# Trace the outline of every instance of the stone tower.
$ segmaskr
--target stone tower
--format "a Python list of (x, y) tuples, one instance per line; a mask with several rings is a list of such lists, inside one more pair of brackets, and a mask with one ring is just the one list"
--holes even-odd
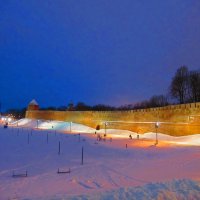
[(39, 105), (34, 98), (29, 104), (28, 106), (28, 110), (39, 110)]

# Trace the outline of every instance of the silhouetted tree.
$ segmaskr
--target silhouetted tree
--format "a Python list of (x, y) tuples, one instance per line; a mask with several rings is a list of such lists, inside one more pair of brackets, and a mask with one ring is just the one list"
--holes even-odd
[(191, 71), (189, 77), (189, 91), (188, 89), (189, 96), (191, 100), (191, 102), (196, 102), (200, 101), (200, 72), (196, 71)]
[(3, 114), (11, 114), (17, 119), (25, 118), (26, 108), (18, 109), (11, 108), (13, 109), (9, 109)]
[(68, 109), (67, 106), (60, 106), (56, 109), (59, 111), (66, 111)]
[(123, 105), (117, 108), (117, 110), (133, 110), (134, 109), (134, 105), (132, 104), (125, 104), (127, 105)]
[(169, 104), (168, 101), (167, 97), (163, 95), (156, 95), (152, 96), (148, 102), (148, 107), (160, 107), (167, 106)]
[(188, 69), (186, 66), (181, 66), (177, 71), (175, 75), (172, 80), (170, 87), (170, 90), (171, 96), (178, 100), (180, 104), (187, 102), (188, 92), (189, 79), (188, 81), (189, 74)]
[(58, 109), (54, 106), (49, 106), (47, 107), (40, 108), (40, 110), (50, 110), (54, 111)]
[(75, 110), (80, 111), (87, 111), (91, 110), (91, 106), (89, 106), (82, 102), (78, 102), (76, 106), (75, 105)]
[(93, 105), (92, 110), (97, 111), (110, 111), (117, 110), (115, 109), (117, 108), (113, 107), (107, 105), (99, 104), (94, 106)]
[(133, 108), (136, 109), (152, 108), (155, 107), (161, 107), (169, 105), (169, 103), (167, 97), (164, 95), (156, 95), (152, 96), (149, 100), (145, 100), (137, 103), (135, 104), (134, 104)]
[(134, 109), (142, 109), (150, 107), (149, 106), (148, 101), (147, 100), (143, 100), (145, 101), (138, 102), (134, 104)]
[(68, 105), (68, 106), (67, 110), (70, 111), (74, 111), (75, 110), (73, 102), (71, 101)]

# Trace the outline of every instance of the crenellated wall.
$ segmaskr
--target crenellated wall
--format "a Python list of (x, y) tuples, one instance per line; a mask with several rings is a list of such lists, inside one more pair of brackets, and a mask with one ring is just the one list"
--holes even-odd
[(107, 128), (130, 130), (136, 132), (143, 133), (153, 131), (155, 132), (155, 123), (160, 121), (160, 125), (157, 131), (167, 134), (176, 136), (196, 134), (200, 133), (200, 103), (191, 103), (193, 104), (172, 105), (164, 107), (157, 108), (143, 109), (127, 111), (44, 111), (28, 110), (26, 113), (26, 117), (36, 119), (56, 120), (72, 122), (79, 123), (95, 128), (99, 124), (101, 129), (105, 128), (105, 122), (107, 122)]

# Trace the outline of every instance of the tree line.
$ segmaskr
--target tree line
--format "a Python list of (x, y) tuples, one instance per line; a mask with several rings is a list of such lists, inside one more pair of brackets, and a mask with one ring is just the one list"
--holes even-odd
[(128, 110), (141, 109), (148, 108), (161, 107), (169, 105), (176, 104), (193, 103), (200, 102), (200, 70), (192, 71), (190, 71), (187, 66), (182, 66), (177, 69), (177, 70), (175, 74), (172, 78), (167, 94), (155, 95), (153, 95), (150, 99), (138, 102), (133, 104), (123, 105), (119, 107), (116, 107), (105, 105), (100, 104), (95, 106), (89, 106), (84, 103), (81, 102), (77, 104), (73, 109), (83, 111), (86, 110), (102, 111), (109, 110), (111, 111), (116, 110)]
[(200, 100), (200, 71), (189, 71), (187, 67), (186, 66), (182, 66), (177, 70), (175, 75), (172, 80), (170, 87), (170, 92), (171, 96), (175, 98), (180, 104), (187, 103), (192, 103), (199, 102)]
[(56, 108), (57, 107), (52, 107), (44, 108), (44, 110), (58, 110), (81, 111), (107, 111), (128, 110), (143, 109), (148, 108), (161, 107), (169, 105), (176, 104), (191, 103), (200, 102), (200, 72), (199, 70), (195, 71), (190, 71), (186, 66), (182, 66), (178, 68), (176, 72), (172, 78), (169, 88), (166, 94), (157, 95), (153, 95), (151, 98), (132, 104), (124, 105), (117, 107), (101, 104), (90, 106), (83, 102), (79, 102), (75, 105), (74, 106), (72, 102), (67, 106), (63, 106)]
[[(128, 110), (143, 109), (148, 108), (161, 107), (173, 104), (178, 104), (191, 103), (200, 102), (200, 70), (190, 71), (186, 66), (182, 66), (177, 69), (175, 74), (172, 78), (167, 94), (154, 95), (149, 99), (132, 104), (124, 105), (117, 107), (102, 104), (98, 104), (93, 106), (88, 105), (83, 102), (79, 102), (75, 105), (71, 102), (66, 106), (60, 106), (58, 107), (52, 106), (44, 108), (41, 108), (41, 110), (48, 110), (67, 111), (65, 110), (72, 111), (107, 111)], [(21, 109), (10, 109), (5, 113), (12, 113), (19, 118), (24, 117), (25, 115), (25, 108)]]
[(177, 70), (171, 81), (167, 94), (163, 95), (155, 95), (151, 97), (151, 98), (147, 100), (141, 101), (132, 105), (127, 105), (123, 107), (125, 110), (134, 109), (141, 109), (146, 108), (161, 107), (169, 105), (176, 104), (193, 103), (200, 102), (200, 70), (198, 70), (190, 71), (187, 66), (182, 66), (177, 69)]

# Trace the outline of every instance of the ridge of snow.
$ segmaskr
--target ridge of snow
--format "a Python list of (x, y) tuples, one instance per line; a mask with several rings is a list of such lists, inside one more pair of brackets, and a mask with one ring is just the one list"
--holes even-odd
[[(104, 134), (105, 133), (105, 129), (103, 129), (96, 131), (96, 129), (86, 126), (86, 125), (69, 122), (60, 121), (46, 120), (38, 120), (25, 118), (10, 124), (13, 126), (19, 126), (31, 128), (38, 128), (44, 130), (55, 130), (59, 131), (70, 132), (70, 129), (72, 132), (87, 133), (92, 133), (96, 132), (100, 134)], [(166, 142), (173, 144), (192, 145), (200, 145), (200, 134), (189, 135), (185, 136), (179, 136), (179, 137), (167, 135), (163, 133), (158, 133), (158, 140)], [(108, 129), (107, 127), (106, 132), (107, 134), (112, 135), (112, 137), (124, 138), (128, 138), (130, 134), (133, 138), (137, 138), (137, 133), (130, 131), (126, 130), (114, 129)], [(140, 139), (145, 139), (154, 140), (155, 138), (155, 133), (153, 132), (147, 132), (149, 133), (139, 134)]]

